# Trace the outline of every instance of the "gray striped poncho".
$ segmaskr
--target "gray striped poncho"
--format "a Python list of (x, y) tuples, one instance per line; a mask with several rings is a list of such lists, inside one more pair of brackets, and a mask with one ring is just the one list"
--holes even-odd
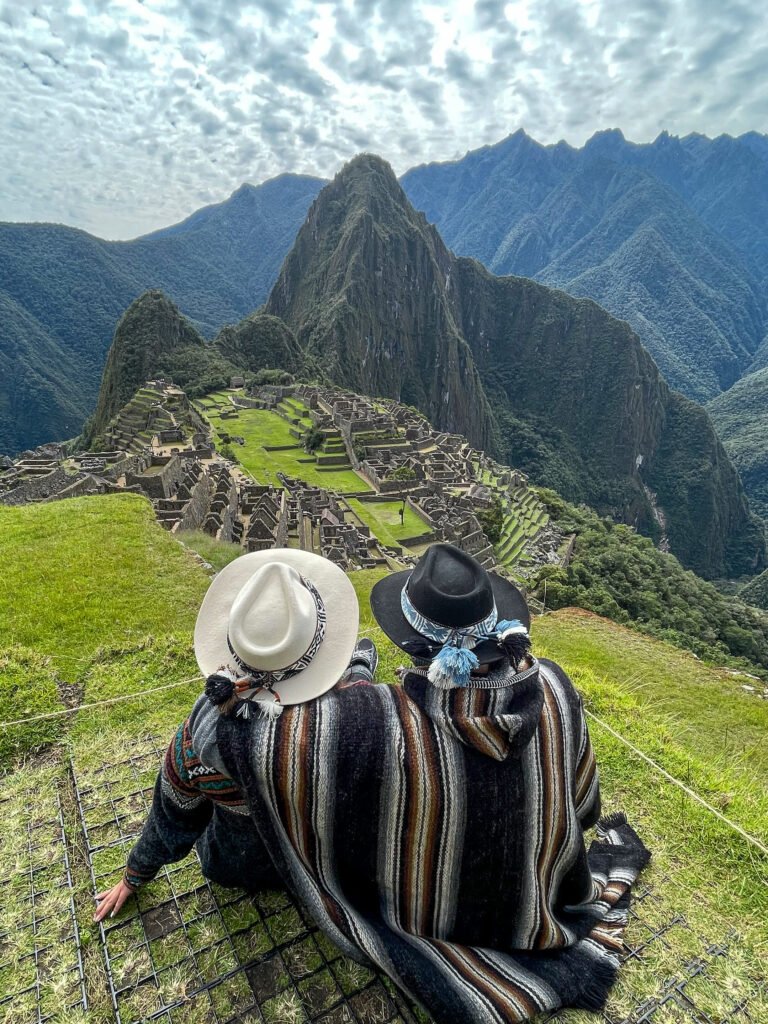
[(579, 697), (567, 676), (553, 663), (544, 661), (515, 676), (510, 668), (487, 675), (480, 688), (437, 689), (417, 672), (408, 673), (402, 686), (372, 685), (332, 691), (315, 701), (287, 708), (278, 719), (220, 717), (215, 741), (228, 771), (245, 792), (256, 827), (280, 875), (334, 942), (348, 955), (373, 962), (441, 1024), (507, 1024), (564, 1006), (598, 1009), (603, 1005), (618, 967), (630, 887), (650, 855), (620, 814), (597, 825), (601, 840), (586, 849), (582, 830), (597, 822), (600, 800), (597, 772)]

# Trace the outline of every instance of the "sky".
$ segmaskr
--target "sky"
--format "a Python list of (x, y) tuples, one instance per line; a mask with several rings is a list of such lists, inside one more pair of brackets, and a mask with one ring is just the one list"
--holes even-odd
[(258, 183), (286, 171), (330, 176), (357, 151), (374, 151), (389, 160), (398, 174), (419, 163), (458, 158), (469, 150), (501, 140), (521, 127), (540, 142), (581, 144), (596, 131), (617, 126), (634, 142), (651, 141), (662, 129), (674, 134), (768, 131), (768, 5), (737, 0), (456, 0), (441, 3), (395, 0), (0, 0), (0, 220), (64, 222), (106, 238), (129, 238), (178, 221), (203, 205), (223, 200), (244, 181)]

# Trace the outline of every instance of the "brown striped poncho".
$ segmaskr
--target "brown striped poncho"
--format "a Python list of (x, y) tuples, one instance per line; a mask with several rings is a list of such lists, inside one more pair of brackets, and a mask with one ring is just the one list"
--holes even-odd
[(333, 690), (314, 702), (290, 707), (276, 720), (220, 718), (213, 739), (210, 713), (199, 715), (200, 748), (216, 746), (228, 771), (246, 792), (256, 828), (282, 878), (336, 944), (353, 957), (371, 960), (442, 1024), (508, 1024), (564, 1005), (597, 1010), (604, 1002), (617, 970), (630, 887), (650, 855), (620, 814), (599, 824), (600, 840), (586, 850), (582, 829), (596, 823), (600, 802), (597, 772), (579, 697), (566, 675), (554, 663), (543, 661), (515, 676), (509, 668), (491, 673), (478, 688), (439, 690), (417, 672), (407, 674), (403, 687), (379, 685)]

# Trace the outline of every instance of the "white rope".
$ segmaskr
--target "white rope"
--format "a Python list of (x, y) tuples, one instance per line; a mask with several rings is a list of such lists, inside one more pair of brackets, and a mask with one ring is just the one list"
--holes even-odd
[(673, 776), (646, 754), (592, 712), (585, 708), (585, 713), (629, 749), (665, 778), (677, 786), (689, 796), (699, 803), (746, 840), (760, 850), (763, 854), (768, 855), (768, 848), (760, 841), (727, 817), (684, 783)]
[[(768, 847), (726, 816), (683, 782), (672, 775), (646, 754), (587, 708), (584, 708), (586, 715), (594, 721), (670, 782), (678, 787), (748, 842), (768, 857)], [(37, 715), (22, 719), (0, 722), (0, 728), (14, 727), (37, 721), (50, 719), (139, 698), (191, 683), (200, 681), (200, 677), (189, 677), (166, 685), (85, 704), (52, 712)], [(372, 628), (378, 632), (377, 627)]]
[(200, 682), (200, 676), (191, 677), (161, 686), (94, 702), (82, 704), (69, 708), (61, 709), (57, 711), (35, 715), (27, 718), (9, 721), (0, 721), (0, 727), (6, 728), (14, 726), (18, 726), (37, 721), (55, 718), (82, 711), (101, 707), (139, 698), (194, 682)]

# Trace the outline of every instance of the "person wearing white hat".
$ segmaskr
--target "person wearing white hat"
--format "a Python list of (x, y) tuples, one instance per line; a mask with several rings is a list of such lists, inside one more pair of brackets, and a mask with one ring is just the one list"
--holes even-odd
[[(97, 921), (118, 912), (129, 895), (156, 875), (163, 865), (183, 858), (195, 844), (206, 876), (217, 883), (253, 889), (280, 886), (280, 880), (249, 816), (243, 794), (227, 773), (214, 742), (218, 707), (236, 703), (238, 716), (246, 721), (253, 716), (277, 717), (285, 707), (313, 700), (338, 684), (346, 686), (371, 682), (378, 661), (374, 643), (365, 639), (356, 645), (359, 617), (357, 596), (346, 574), (329, 560), (302, 550), (273, 549), (240, 556), (214, 578), (199, 612), (194, 635), (195, 653), (201, 671), (207, 679), (206, 692), (171, 741), (155, 786), (153, 804), (139, 840), (131, 852), (121, 883), (98, 895)], [(202, 729), (208, 740), (200, 742), (200, 725), (207, 716), (209, 729)]]
[[(191, 723), (191, 734), (205, 761), (208, 745), (248, 798), (248, 807), (262, 843), (280, 879), (342, 952), (379, 969), (428, 1012), (435, 1024), (514, 1024), (563, 1006), (597, 1010), (603, 1006), (619, 967), (618, 958), (632, 885), (650, 854), (621, 813), (600, 819), (599, 777), (579, 694), (559, 665), (532, 655), (525, 596), (456, 546), (432, 544), (414, 569), (382, 577), (371, 593), (372, 610), (381, 630), (418, 665), (402, 672), (401, 684), (335, 688), (321, 695), (296, 661), (286, 670), (286, 651), (262, 674), (266, 650), (246, 651), (236, 624), (250, 631), (235, 602), (211, 595), (206, 621), (198, 621), (198, 657), (210, 645), (203, 671), (211, 671), (206, 688), (211, 702)], [(290, 652), (291, 658), (334, 635), (329, 617), (324, 640), (319, 642), (309, 599), (303, 598), (302, 643)], [(216, 671), (232, 648), (240, 661), (235, 673)], [(596, 824), (599, 839), (587, 848), (584, 831)], [(310, 701), (286, 705), (300, 686)], [(282, 712), (254, 714), (255, 705)], [(281, 632), (279, 615), (271, 619), (276, 636)]]

